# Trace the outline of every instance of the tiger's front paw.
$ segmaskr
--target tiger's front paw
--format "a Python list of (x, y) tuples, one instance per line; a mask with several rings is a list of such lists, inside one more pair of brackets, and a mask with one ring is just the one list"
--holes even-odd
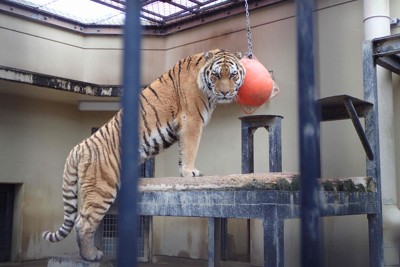
[(187, 170), (183, 169), (182, 169), (181, 172), (181, 176), (184, 177), (199, 177), (203, 176), (203, 173), (200, 171), (196, 169), (190, 169), (192, 170), (186, 169)]

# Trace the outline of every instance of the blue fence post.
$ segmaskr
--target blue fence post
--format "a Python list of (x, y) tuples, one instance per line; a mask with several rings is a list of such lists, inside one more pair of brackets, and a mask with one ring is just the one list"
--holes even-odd
[(319, 267), (321, 260), (320, 234), (317, 179), (320, 172), (320, 151), (319, 140), (320, 136), (319, 119), (319, 112), (317, 111), (315, 83), (314, 40), (314, 20), (314, 0), (296, 0), (297, 16), (297, 43), (298, 75), (298, 94), (299, 116), (300, 167), (301, 185), (300, 184), (301, 194), (301, 261), (303, 267)]
[(373, 109), (368, 112), (365, 118), (365, 133), (372, 150), (374, 157), (371, 159), (367, 158), (366, 165), (367, 176), (376, 178), (377, 187), (377, 198), (380, 200), (377, 206), (377, 214), (368, 214), (369, 228), (369, 250), (370, 266), (374, 266), (380, 267), (384, 265), (383, 246), (383, 229), (382, 206), (381, 168), (380, 159), (379, 127), (378, 100), (378, 85), (376, 69), (377, 68), (375, 59), (373, 54), (374, 46), (372, 41), (365, 41), (363, 44), (363, 76), (364, 98), (367, 101), (373, 103)]
[(137, 201), (138, 197), (137, 186), (139, 174), (138, 157), (138, 129), (139, 121), (138, 114), (140, 83), (140, 52), (141, 34), (140, 15), (141, 1), (131, 0), (126, 0), (126, 11), (124, 37), (123, 87), (122, 104), (123, 109), (121, 139), (121, 188), (119, 192), (118, 203), (118, 241), (117, 264), (120, 267), (137, 267), (137, 240), (138, 230)]

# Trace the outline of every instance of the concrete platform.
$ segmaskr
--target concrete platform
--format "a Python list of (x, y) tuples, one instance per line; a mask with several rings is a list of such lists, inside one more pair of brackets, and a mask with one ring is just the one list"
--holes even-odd
[(95, 262), (83, 260), (78, 254), (73, 254), (69, 255), (65, 255), (55, 256), (49, 257), (48, 263), (47, 267), (68, 267), (72, 266), (77, 267), (112, 267), (116, 266), (116, 262), (115, 259), (104, 258), (99, 262)]
[[(219, 227), (221, 218), (254, 218), (263, 220), (264, 232), (264, 255), (270, 255), (265, 258), (272, 262), (265, 261), (264, 266), (278, 266), (278, 262), (283, 262), (283, 235), (284, 219), (298, 218), (300, 214), (299, 187), (298, 174), (292, 173), (271, 173), (267, 174), (256, 174), (216, 176), (211, 176), (200, 178), (163, 178), (141, 179), (139, 186), (140, 193), (139, 206), (140, 215), (159, 216), (208, 217), (208, 231), (209, 257), (208, 261), (194, 260), (171, 257), (154, 257), (154, 263), (140, 263), (139, 267), (173, 266), (177, 267), (188, 266), (198, 267), (211, 266), (249, 267), (250, 263), (221, 262), (214, 248), (219, 247), (221, 241), (216, 232)], [(375, 180), (369, 177), (350, 177), (339, 179), (319, 179), (321, 208), (320, 216), (330, 216), (364, 214), (375, 214), (378, 203)], [(9, 265), (0, 264), (0, 267), (18, 266), (31, 267), (40, 267), (44, 266), (53, 267), (108, 267), (115, 266), (115, 260), (105, 258), (102, 262), (92, 262), (84, 261), (77, 254), (51, 257), (48, 261), (25, 262), (20, 265), (13, 263)]]
[[(163, 256), (155, 256), (154, 259), (155, 262), (151, 263), (139, 263), (137, 267), (189, 267), (207, 267), (207, 261), (203, 260), (199, 260), (183, 258)], [(57, 264), (56, 260), (52, 260), (42, 259), (44, 260), (39, 260), (19, 262), (0, 263), (0, 267), (40, 267), (57, 266), (61, 265), (51, 265), (50, 264)], [(255, 267), (248, 263), (238, 262), (222, 262), (218, 265), (221, 267)], [(63, 266), (69, 266), (73, 263), (84, 264), (83, 262), (73, 260), (75, 262), (69, 262), (68, 265), (62, 265)], [(98, 266), (96, 265), (72, 265), (73, 266)], [(108, 260), (108, 264), (112, 263), (113, 261)], [(100, 266), (107, 266), (100, 263), (99, 267)], [(67, 264), (67, 261), (64, 261), (64, 264)], [(115, 265), (107, 265), (110, 266), (117, 266)]]

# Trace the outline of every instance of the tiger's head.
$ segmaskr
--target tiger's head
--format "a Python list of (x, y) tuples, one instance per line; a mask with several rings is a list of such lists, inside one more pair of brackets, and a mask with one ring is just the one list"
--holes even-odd
[(243, 84), (244, 78), (246, 71), (240, 61), (241, 53), (235, 53), (235, 54), (222, 50), (214, 50), (205, 53), (204, 56), (206, 61), (204, 66), (200, 70), (197, 80), (199, 88), (214, 102), (219, 103), (231, 103), (235, 98), (241, 85)]

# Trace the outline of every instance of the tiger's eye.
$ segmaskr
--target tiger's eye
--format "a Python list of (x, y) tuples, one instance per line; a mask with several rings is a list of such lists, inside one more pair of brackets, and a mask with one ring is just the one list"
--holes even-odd
[(214, 71), (213, 70), (212, 74), (216, 79), (220, 79), (220, 74), (218, 72)]
[(235, 71), (231, 73), (230, 76), (231, 79), (237, 76), (238, 72), (236, 71)]

